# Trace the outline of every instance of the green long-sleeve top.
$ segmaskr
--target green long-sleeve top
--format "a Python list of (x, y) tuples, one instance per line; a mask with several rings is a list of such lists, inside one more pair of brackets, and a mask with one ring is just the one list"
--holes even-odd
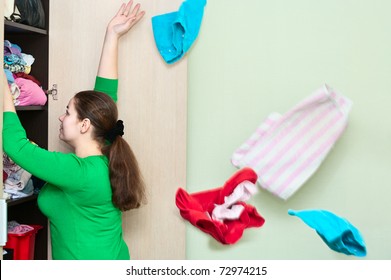
[[(128, 248), (123, 238), (122, 227), (121, 211), (112, 204), (112, 194), (109, 177), (108, 160), (106, 156), (100, 155), (81, 158), (72, 153), (51, 152), (36, 146), (29, 141), (17, 115), (12, 112), (3, 112), (3, 148), (6, 154), (24, 169), (39, 178), (47, 182), (41, 190), (38, 197), (38, 205), (43, 214), (47, 216), (50, 222), (50, 228), (52, 247), (52, 258), (59, 260), (85, 259), (89, 260), (98, 259), (110, 260), (121, 259), (130, 259)], [(116, 101), (118, 81), (96, 77), (95, 90), (107, 93)]]

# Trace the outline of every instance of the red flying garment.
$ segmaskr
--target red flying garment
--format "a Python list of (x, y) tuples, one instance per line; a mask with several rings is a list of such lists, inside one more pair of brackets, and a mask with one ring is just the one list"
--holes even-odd
[(223, 244), (234, 244), (241, 238), (245, 229), (253, 227), (260, 227), (265, 223), (265, 219), (259, 215), (255, 207), (242, 202), (236, 203), (244, 206), (244, 210), (238, 219), (234, 220), (224, 220), (223, 222), (211, 219), (211, 216), (216, 204), (219, 205), (224, 204), (224, 197), (231, 195), (235, 188), (244, 181), (249, 181), (255, 184), (258, 178), (256, 173), (250, 168), (245, 167), (235, 173), (232, 177), (228, 179), (222, 187), (210, 190), (189, 194), (183, 189), (179, 188), (176, 194), (176, 204), (180, 211), (181, 216), (195, 226), (204, 232), (209, 234)]

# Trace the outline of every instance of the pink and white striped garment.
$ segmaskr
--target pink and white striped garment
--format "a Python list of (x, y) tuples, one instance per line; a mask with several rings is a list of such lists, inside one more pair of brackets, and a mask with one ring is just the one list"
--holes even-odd
[(347, 125), (348, 116), (352, 106), (352, 102), (329, 87), (325, 85), (312, 94), (283, 115), (274, 112), (270, 114), (251, 136), (248, 140), (241, 145), (233, 154), (231, 160), (233, 165), (239, 168), (250, 167), (257, 173), (260, 186), (282, 199), (286, 200), (296, 192), (313, 174), (321, 164), (335, 143), (343, 133)]

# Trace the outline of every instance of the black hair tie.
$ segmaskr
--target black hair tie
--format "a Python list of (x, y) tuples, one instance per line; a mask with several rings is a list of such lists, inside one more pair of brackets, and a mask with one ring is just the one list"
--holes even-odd
[(124, 134), (124, 127), (123, 122), (122, 120), (118, 120), (116, 123), (116, 124), (106, 135), (106, 139), (112, 143), (113, 143), (117, 136), (121, 136), (121, 138)]

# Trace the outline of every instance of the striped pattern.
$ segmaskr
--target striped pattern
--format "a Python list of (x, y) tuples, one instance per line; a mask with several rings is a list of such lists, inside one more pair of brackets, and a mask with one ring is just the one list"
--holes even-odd
[(350, 100), (325, 85), (285, 114), (273, 113), (269, 115), (248, 140), (239, 147), (233, 154), (231, 161), (237, 168), (250, 167), (258, 174), (258, 183), (265, 189), (285, 200), (295, 193), (310, 177), (316, 171), (331, 149), (346, 128), (348, 115), (353, 104)]

